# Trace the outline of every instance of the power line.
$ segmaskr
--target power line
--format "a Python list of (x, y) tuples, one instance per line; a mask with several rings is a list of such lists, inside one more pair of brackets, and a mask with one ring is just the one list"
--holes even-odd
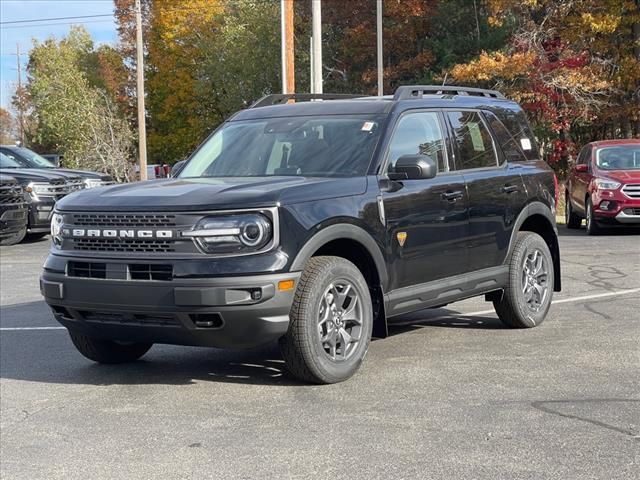
[(82, 25), (98, 23), (104, 23), (111, 22), (111, 20), (89, 20), (91, 21), (79, 22), (65, 22), (51, 23), (28, 25), (14, 25), (6, 27), (2, 26), (2, 30), (16, 29), (25, 28), (30, 28), (32, 29), (40, 27), (64, 25)]
[(69, 20), (88, 18), (107, 17), (113, 17), (113, 13), (108, 14), (89, 15), (81, 16), (59, 17), (50, 18), (30, 19), (17, 20), (13, 21), (8, 21), (0, 22), (0, 25), (5, 25), (26, 23), (41, 22), (46, 21)]

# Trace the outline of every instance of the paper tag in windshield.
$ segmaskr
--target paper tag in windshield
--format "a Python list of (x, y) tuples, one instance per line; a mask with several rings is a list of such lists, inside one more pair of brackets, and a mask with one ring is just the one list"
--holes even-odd
[(374, 127), (375, 126), (375, 122), (365, 122), (362, 127), (361, 130), (366, 132), (370, 132)]
[(520, 142), (523, 150), (531, 150), (532, 148), (531, 142), (529, 138), (521, 138)]

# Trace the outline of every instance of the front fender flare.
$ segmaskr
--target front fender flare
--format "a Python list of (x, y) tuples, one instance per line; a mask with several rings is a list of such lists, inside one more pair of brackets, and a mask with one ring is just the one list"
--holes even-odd
[(309, 239), (300, 250), (291, 264), (290, 271), (296, 271), (303, 270), (307, 262), (316, 251), (324, 245), (334, 240), (347, 239), (355, 241), (362, 245), (372, 258), (374, 262), (380, 281), (383, 291), (385, 291), (388, 284), (388, 276), (385, 259), (379, 246), (373, 238), (363, 228), (350, 224), (334, 224), (320, 230)]

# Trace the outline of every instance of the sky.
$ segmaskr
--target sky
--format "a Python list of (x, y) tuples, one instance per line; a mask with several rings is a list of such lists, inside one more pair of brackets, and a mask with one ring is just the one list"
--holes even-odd
[[(96, 44), (108, 43), (113, 45), (117, 40), (117, 33), (113, 14), (114, 6), (112, 0), (0, 0), (0, 106), (8, 110), (17, 82), (16, 44), (20, 44), (22, 79), (26, 78), (25, 66), (33, 39), (43, 41), (50, 37), (62, 38), (67, 34), (72, 24), (83, 24), (90, 33)], [(4, 23), (24, 20), (47, 19), (63, 17), (72, 17), (109, 14), (110, 17), (89, 18), (72, 20), (49, 20), (12, 24)]]

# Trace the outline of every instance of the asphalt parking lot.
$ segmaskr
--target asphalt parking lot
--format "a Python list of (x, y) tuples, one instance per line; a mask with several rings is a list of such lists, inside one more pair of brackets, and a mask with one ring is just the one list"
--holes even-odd
[(5, 479), (217, 478), (450, 479), (632, 479), (640, 473), (640, 233), (622, 232), (594, 238), (560, 227), (564, 290), (557, 295), (549, 317), (540, 327), (526, 331), (504, 329), (481, 298), (403, 317), (388, 339), (373, 341), (362, 370), (350, 382), (329, 386), (311, 386), (298, 383), (285, 372), (276, 346), (245, 352), (155, 345), (142, 361), (123, 366), (94, 365), (75, 351), (64, 329), (59, 328), (39, 296), (38, 278), (49, 240), (1, 248), (0, 397), (0, 478)]

